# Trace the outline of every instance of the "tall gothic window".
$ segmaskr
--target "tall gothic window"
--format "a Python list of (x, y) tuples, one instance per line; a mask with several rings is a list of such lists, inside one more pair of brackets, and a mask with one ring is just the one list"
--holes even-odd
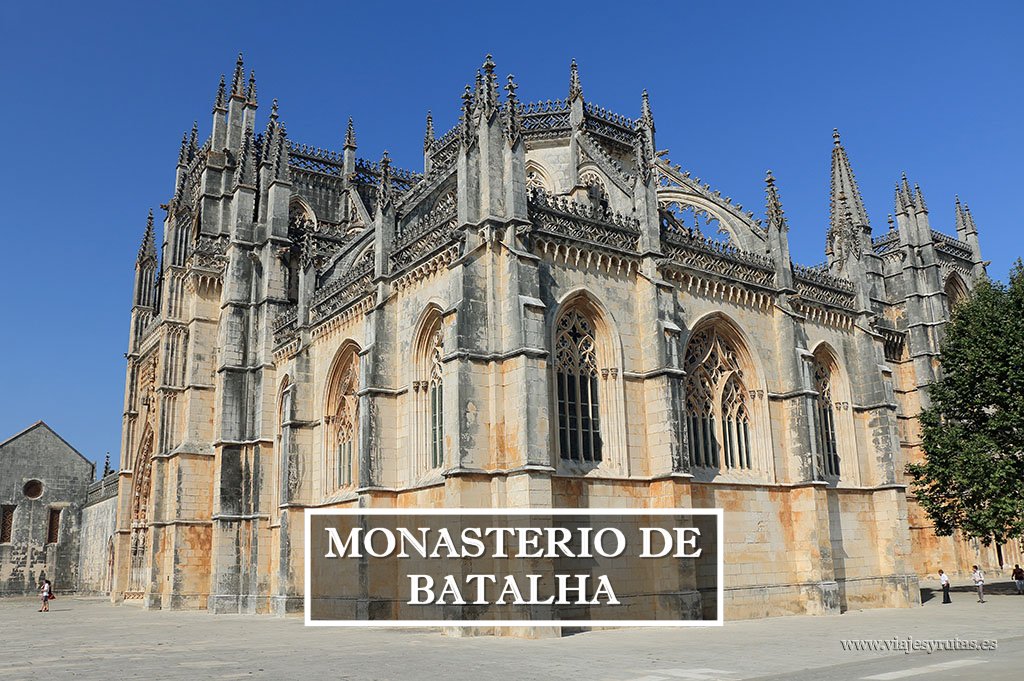
[(684, 362), (686, 374), (686, 421), (690, 464), (695, 467), (709, 468), (749, 469), (753, 468), (751, 412), (749, 393), (743, 382), (744, 376), (735, 346), (711, 326), (695, 333), (688, 344)]
[(329, 459), (332, 470), (334, 487), (341, 487), (354, 484), (356, 480), (356, 467), (358, 447), (358, 356), (354, 350), (348, 348), (340, 358), (331, 377), (326, 420), (329, 427), (328, 446), (332, 455)]
[(413, 387), (415, 395), (413, 405), (417, 426), (414, 431), (415, 473), (434, 470), (444, 466), (444, 424), (443, 331), (440, 311), (435, 308), (428, 312), (415, 345), (416, 366)]
[(821, 358), (815, 358), (814, 367), (814, 377), (815, 389), (818, 394), (816, 401), (816, 414), (817, 420), (819, 469), (824, 476), (837, 478), (840, 474), (840, 463), (837, 444), (835, 411), (834, 410), (832, 373), (828, 365)]
[(286, 376), (279, 401), (278, 426), (278, 505), (287, 501), (290, 497), (289, 491), (293, 486), (296, 473), (291, 465), (292, 433), (293, 386)]
[(429, 375), (428, 384), (429, 406), (428, 440), (429, 444), (430, 468), (437, 468), (443, 465), (443, 445), (444, 435), (443, 412), (443, 373), (442, 361), (443, 341), (440, 327), (434, 332), (429, 357)]
[(576, 308), (571, 308), (558, 320), (555, 345), (556, 387), (558, 416), (559, 450), (562, 459), (584, 462), (599, 462), (602, 458), (602, 443), (600, 429), (598, 378), (595, 336), (592, 322)]

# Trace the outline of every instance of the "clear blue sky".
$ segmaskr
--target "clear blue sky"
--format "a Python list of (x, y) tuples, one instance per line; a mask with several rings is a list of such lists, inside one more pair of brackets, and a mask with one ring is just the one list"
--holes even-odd
[(432, 108), (440, 132), (456, 122), (460, 92), (490, 51), (501, 74), (516, 73), (523, 100), (565, 97), (570, 58), (578, 59), (586, 99), (635, 118), (642, 88), (650, 91), (659, 148), (671, 149), (670, 158), (759, 215), (763, 214), (763, 176), (768, 167), (775, 172), (790, 221), (793, 258), (806, 265), (821, 262), (828, 217), (829, 161), (833, 126), (841, 130), (876, 233), (884, 230), (901, 170), (922, 186), (935, 228), (952, 232), (954, 193), (971, 205), (992, 276), (1003, 278), (1022, 250), (1022, 48), (1023, 2), (886, 2), (724, 3), (479, 2), (470, 4), (416, 3), (192, 2), (168, 3), (4, 3), (0, 13), (0, 285), (0, 440), (42, 418), (91, 459), (101, 460), (108, 449), (117, 462), (133, 266), (147, 211), (170, 198), (180, 136), (197, 118), (203, 137), (209, 133), (211, 107), (219, 75), (230, 71), (239, 50), (257, 71), (261, 126), (275, 96), (292, 140), (340, 150), (348, 115), (356, 121), (360, 155), (376, 160), (386, 148), (399, 165), (420, 169), (424, 114)]

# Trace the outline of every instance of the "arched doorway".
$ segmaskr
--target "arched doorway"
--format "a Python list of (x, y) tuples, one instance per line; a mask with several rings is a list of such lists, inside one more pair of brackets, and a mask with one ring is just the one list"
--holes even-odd
[(124, 599), (142, 598), (148, 582), (146, 559), (148, 544), (148, 514), (151, 479), (151, 460), (153, 449), (153, 433), (148, 429), (141, 442), (139, 453), (136, 459), (133, 474), (131, 506), (130, 549), (130, 563), (128, 585), (124, 595)]

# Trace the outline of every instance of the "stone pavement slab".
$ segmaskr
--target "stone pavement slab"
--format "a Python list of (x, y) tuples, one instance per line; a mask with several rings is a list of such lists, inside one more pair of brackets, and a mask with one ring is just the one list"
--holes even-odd
[[(912, 609), (853, 611), (833, 617), (791, 617), (733, 622), (713, 628), (601, 630), (555, 639), (534, 640), (486, 637), (450, 637), (431, 630), (308, 628), (297, 618), (152, 611), (129, 605), (113, 606), (101, 599), (63, 597), (52, 603), (52, 613), (38, 613), (35, 599), (0, 599), (0, 679), (178, 679), (476, 679), (586, 679), (596, 681), (651, 681), (776, 678), (796, 679), (1005, 678), (1019, 679), (1024, 659), (1024, 596), (996, 594), (980, 605), (964, 585), (944, 607), (936, 597)], [(943, 652), (905, 654), (899, 651), (843, 650), (842, 639), (997, 639), (997, 651)]]

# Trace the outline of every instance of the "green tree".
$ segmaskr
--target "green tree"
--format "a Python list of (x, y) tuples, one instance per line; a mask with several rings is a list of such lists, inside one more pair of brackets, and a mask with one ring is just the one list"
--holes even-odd
[(958, 530), (987, 544), (1024, 536), (1024, 266), (1019, 259), (1011, 272), (1009, 285), (985, 280), (977, 285), (970, 298), (956, 307), (942, 345), (939, 359), (943, 377), (928, 389), (932, 405), (920, 414), (925, 455), (924, 462), (906, 467), (917, 499), (934, 523), (937, 535), (949, 535)]

